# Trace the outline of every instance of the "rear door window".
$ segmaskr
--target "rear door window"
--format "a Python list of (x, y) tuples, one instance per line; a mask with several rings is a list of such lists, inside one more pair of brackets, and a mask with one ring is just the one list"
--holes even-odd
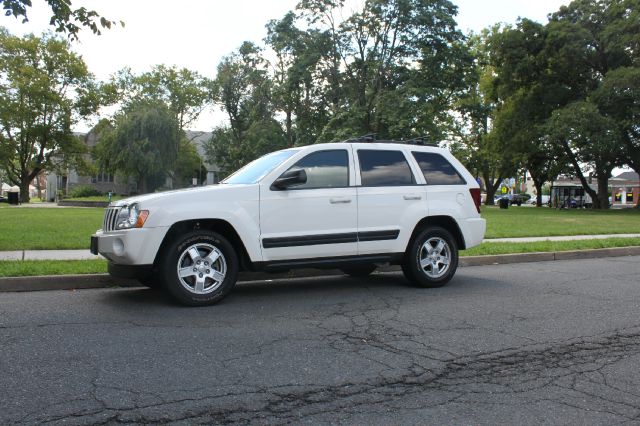
[(358, 150), (358, 156), (360, 164), (361, 178), (361, 186), (401, 186), (412, 185), (416, 183), (415, 179), (403, 152), (396, 150)]

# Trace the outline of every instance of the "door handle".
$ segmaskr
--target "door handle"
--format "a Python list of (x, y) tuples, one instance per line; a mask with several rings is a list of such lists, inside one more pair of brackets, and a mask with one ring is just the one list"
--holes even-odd
[(405, 195), (403, 196), (404, 200), (420, 200), (422, 197), (418, 195)]
[(331, 198), (330, 201), (331, 204), (346, 204), (351, 203), (352, 199), (350, 198)]

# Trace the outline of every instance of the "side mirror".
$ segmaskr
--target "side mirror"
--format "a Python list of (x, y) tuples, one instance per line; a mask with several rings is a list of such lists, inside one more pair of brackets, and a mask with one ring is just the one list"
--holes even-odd
[(307, 182), (307, 177), (306, 173), (304, 169), (299, 169), (295, 170), (288, 170), (275, 180), (271, 186), (271, 190), (285, 190), (291, 187), (304, 184)]

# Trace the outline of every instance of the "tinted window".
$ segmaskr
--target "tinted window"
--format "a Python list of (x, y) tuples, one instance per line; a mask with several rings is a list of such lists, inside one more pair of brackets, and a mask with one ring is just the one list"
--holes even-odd
[(409, 165), (403, 153), (400, 151), (388, 150), (390, 151), (374, 150), (359, 150), (358, 154), (360, 165), (362, 186), (392, 186), (413, 185), (415, 181)]
[(348, 170), (348, 154), (346, 150), (328, 150), (311, 153), (300, 160), (288, 170), (304, 169), (307, 176), (307, 180), (306, 184), (296, 186), (291, 189), (332, 188), (339, 187), (346, 187), (349, 185)]
[(418, 163), (424, 175), (427, 185), (460, 185), (466, 183), (454, 167), (440, 154), (423, 152), (413, 152), (414, 157)]

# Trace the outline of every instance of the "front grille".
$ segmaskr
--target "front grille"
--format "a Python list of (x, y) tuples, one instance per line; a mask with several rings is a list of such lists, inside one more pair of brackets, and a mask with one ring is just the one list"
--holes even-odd
[(108, 207), (105, 211), (104, 219), (103, 224), (103, 231), (106, 232), (112, 231), (116, 229), (116, 223), (118, 215), (122, 207)]

